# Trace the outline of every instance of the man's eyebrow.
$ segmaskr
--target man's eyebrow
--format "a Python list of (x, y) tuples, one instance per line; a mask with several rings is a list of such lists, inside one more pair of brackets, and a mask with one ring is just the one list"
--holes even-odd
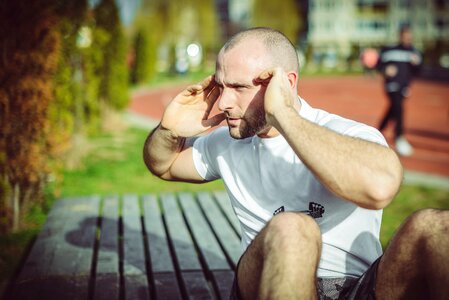
[(216, 84), (220, 87), (226, 86), (232, 88), (236, 88), (243, 87), (247, 88), (251, 87), (251, 85), (247, 83), (239, 82), (226, 82), (222, 83), (215, 80)]
[(235, 83), (229, 82), (231, 83), (227, 83), (226, 85), (232, 88), (244, 87), (248, 88), (252, 86), (246, 83), (245, 83), (233, 82)]

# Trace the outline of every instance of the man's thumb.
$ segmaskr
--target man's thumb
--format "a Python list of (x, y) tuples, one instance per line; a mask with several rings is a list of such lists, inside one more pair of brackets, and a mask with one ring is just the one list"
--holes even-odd
[(202, 125), (207, 128), (210, 128), (219, 125), (224, 119), (225, 121), (225, 115), (224, 113), (220, 113), (212, 117), (207, 119), (208, 120), (203, 120)]

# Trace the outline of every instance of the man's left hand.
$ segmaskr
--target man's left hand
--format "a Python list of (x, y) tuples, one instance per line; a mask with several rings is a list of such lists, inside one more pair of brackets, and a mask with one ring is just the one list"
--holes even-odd
[(284, 70), (279, 67), (276, 68), (268, 69), (262, 72), (256, 80), (266, 87), (264, 98), (264, 105), (265, 115), (267, 123), (273, 126), (277, 123), (277, 119), (281, 118), (284, 111), (294, 108), (295, 95), (292, 92), (292, 87), (288, 77)]

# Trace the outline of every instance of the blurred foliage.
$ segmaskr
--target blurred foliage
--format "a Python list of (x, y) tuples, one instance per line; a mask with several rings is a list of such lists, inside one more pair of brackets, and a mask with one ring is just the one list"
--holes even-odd
[(301, 18), (300, 9), (296, 0), (273, 1), (271, 0), (254, 0), (251, 22), (251, 27), (257, 27), (261, 26), (274, 28), (282, 32), (296, 45), (298, 41), (299, 32), (304, 25)]
[[(1, 202), (4, 206), (0, 208), (5, 216), (12, 215), (12, 228), (18, 229), (22, 208), (28, 206), (31, 199), (39, 195), (47, 168), (46, 157), (49, 147), (46, 137), (49, 131), (49, 124), (47, 116), (47, 109), (53, 98), (53, 91), (52, 78), (57, 68), (60, 44), (60, 34), (56, 26), (58, 19), (56, 11), (57, 1), (40, 0), (32, 1), (20, 0), (16, 1), (6, 1), (1, 4), (0, 21), (2, 47), (0, 72), (0, 96), (1, 102), (0, 129), (1, 133), (0, 146), (0, 180), (6, 191)], [(7, 217), (6, 224), (1, 224), (2, 230), (8, 229), (11, 225)]]
[(126, 107), (129, 101), (128, 88), (128, 71), (126, 58), (127, 54), (127, 44), (119, 17), (119, 12), (116, 4), (114, 0), (103, 0), (95, 7), (94, 12), (95, 23), (96, 27), (103, 30), (109, 35), (109, 39), (103, 46), (98, 45), (103, 55), (103, 62), (98, 70), (98, 74), (100, 78), (99, 96), (101, 101), (103, 101), (109, 106), (118, 109), (122, 109)]
[[(133, 43), (133, 59), (130, 72), (131, 72), (130, 77), (132, 83), (135, 84), (146, 82), (155, 76), (156, 70), (158, 44), (160, 43), (161, 35), (158, 30), (151, 30), (151, 27), (146, 24), (146, 17), (141, 13), (136, 19), (136, 28)], [(156, 18), (157, 14), (152, 14), (147, 17), (152, 21), (153, 26), (163, 25), (160, 22), (160, 18)]]
[(131, 71), (131, 83), (144, 83), (153, 78), (158, 71), (174, 73), (177, 59), (186, 53), (181, 53), (189, 43), (197, 43), (201, 45), (203, 52), (203, 67), (210, 57), (214, 57), (220, 42), (220, 36), (217, 13), (213, 0), (185, 0), (179, 1), (147, 0), (142, 2), (142, 7), (139, 11), (133, 26), (133, 63)]
[(78, 147), (75, 136), (96, 133), (101, 129), (104, 114), (108, 112), (109, 108), (122, 109), (128, 105), (128, 74), (126, 62), (127, 45), (118, 14), (117, 7), (114, 0), (105, 0), (100, 2), (93, 13), (86, 0), (41, 0), (31, 1), (20, 0), (0, 2), (0, 40), (2, 41), (0, 67), (0, 206), (0, 232), (18, 229), (32, 203), (43, 203), (43, 190), (49, 180), (59, 176), (64, 164), (64, 156), (69, 149)]

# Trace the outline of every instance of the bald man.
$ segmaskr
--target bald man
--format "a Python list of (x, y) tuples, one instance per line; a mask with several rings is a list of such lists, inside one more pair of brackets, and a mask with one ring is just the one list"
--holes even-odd
[[(242, 229), (242, 254), (236, 272), (231, 299), (375, 299), (393, 299), (423, 296), (444, 297), (448, 291), (448, 260), (444, 257), (449, 245), (447, 234), (449, 217), (446, 211), (426, 210), (412, 215), (398, 232), (383, 256), (379, 238), (382, 210), (396, 195), (402, 179), (402, 168), (397, 156), (388, 146), (384, 138), (377, 129), (312, 107), (297, 95), (299, 64), (295, 48), (283, 34), (270, 28), (253, 28), (237, 34), (224, 45), (218, 55), (215, 74), (196, 85), (192, 85), (175, 97), (167, 107), (160, 124), (149, 136), (144, 147), (144, 160), (150, 171), (161, 179), (199, 183), (222, 179)], [(211, 116), (210, 111), (216, 102), (221, 113)], [(224, 121), (228, 122), (226, 127), (220, 127), (207, 134), (208, 130)]]

